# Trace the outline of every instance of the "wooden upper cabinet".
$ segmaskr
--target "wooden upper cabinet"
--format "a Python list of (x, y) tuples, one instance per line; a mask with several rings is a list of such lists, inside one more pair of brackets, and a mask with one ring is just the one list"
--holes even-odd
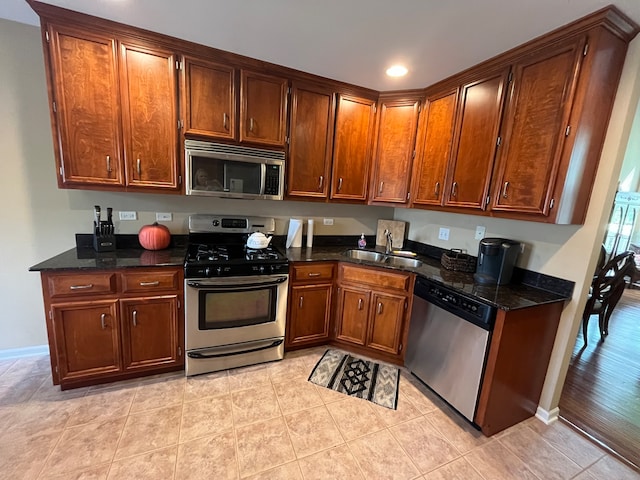
[(116, 53), (116, 42), (113, 37), (72, 27), (50, 24), (48, 28), (49, 44), (50, 80), (53, 99), (54, 139), (59, 171), (59, 186), (98, 185), (124, 186), (122, 162), (119, 98)]
[(564, 140), (569, 132), (569, 119), (580, 65), (586, 38), (580, 37), (552, 49), (546, 49), (536, 55), (529, 56), (513, 66), (513, 78), (509, 94), (510, 101), (506, 108), (502, 144), (499, 148), (495, 185), (491, 207), (492, 211), (509, 211), (540, 215), (548, 215), (555, 181), (559, 168)]
[(459, 88), (454, 88), (441, 93), (428, 96), (422, 126), (423, 132), (421, 154), (414, 162), (413, 172), (412, 201), (412, 206), (438, 206), (442, 205), (445, 188), (446, 173), (452, 147)]
[(237, 141), (236, 128), (236, 106), (235, 69), (232, 67), (185, 55), (183, 71), (183, 103), (184, 133)]
[(331, 88), (296, 82), (292, 83), (292, 101), (290, 125), (290, 142), (287, 168), (288, 176), (288, 196), (327, 199), (330, 180), (332, 147), (333, 143), (333, 132), (335, 116), (335, 94)]
[(402, 204), (408, 204), (410, 173), (414, 156), (420, 106), (421, 102), (420, 98), (406, 98), (398, 99), (393, 97), (387, 98), (381, 97), (379, 104), (379, 122), (373, 165), (373, 171), (370, 193), (370, 202), (378, 202)]
[(240, 141), (283, 147), (286, 139), (286, 123), (288, 79), (280, 77), (242, 70), (241, 77)]
[(477, 79), (462, 86), (460, 94), (459, 111), (455, 129), (455, 137), (449, 176), (445, 193), (445, 205), (481, 210), (485, 209), (496, 150), (504, 97), (510, 69), (508, 67), (500, 71), (489, 72)]
[(177, 140), (178, 136), (177, 121), (177, 84), (176, 57), (172, 52), (158, 49), (151, 49), (123, 43), (121, 47), (121, 80), (126, 173), (128, 186), (151, 187), (155, 189), (178, 189), (178, 179)]
[(336, 123), (334, 137), (334, 145), (331, 190), (331, 199), (340, 200), (363, 201), (367, 200), (367, 187), (370, 167), (372, 144), (375, 125), (375, 110), (376, 100), (340, 94), (338, 99)]

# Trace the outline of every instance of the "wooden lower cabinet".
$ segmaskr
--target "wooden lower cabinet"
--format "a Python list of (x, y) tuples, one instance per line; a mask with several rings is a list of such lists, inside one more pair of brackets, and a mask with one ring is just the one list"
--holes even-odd
[(53, 382), (65, 389), (181, 369), (184, 364), (184, 326), (182, 300), (182, 269), (162, 267), (83, 272), (73, 271), (43, 271), (41, 275), (47, 322)]
[(55, 304), (51, 306), (53, 330), (56, 342), (56, 352), (59, 378), (62, 382), (80, 378), (92, 377), (120, 371), (122, 366), (120, 351), (120, 331), (117, 314), (118, 304), (116, 299), (99, 301)]
[(382, 268), (364, 267), (340, 263), (338, 278), (338, 297), (335, 322), (335, 343), (354, 347), (363, 353), (396, 363), (403, 363), (404, 347), (408, 330), (408, 318), (411, 296), (413, 291), (414, 275), (409, 273), (386, 270)]
[(287, 350), (329, 343), (330, 331), (332, 297), (335, 263), (331, 262), (305, 262), (300, 264), (291, 264), (290, 273), (291, 282), (288, 297), (289, 299), (285, 346)]

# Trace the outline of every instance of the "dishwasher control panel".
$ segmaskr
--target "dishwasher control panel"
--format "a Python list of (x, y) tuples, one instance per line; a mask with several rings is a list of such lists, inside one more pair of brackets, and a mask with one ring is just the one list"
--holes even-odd
[(416, 278), (414, 294), (462, 318), (486, 329), (491, 330), (493, 326), (497, 308), (468, 297), (454, 290), (423, 278)]

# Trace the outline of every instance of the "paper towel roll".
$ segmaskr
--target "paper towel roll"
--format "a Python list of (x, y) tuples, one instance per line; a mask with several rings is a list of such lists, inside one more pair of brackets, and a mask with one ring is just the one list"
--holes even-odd
[(286, 249), (291, 247), (296, 248), (301, 247), (302, 243), (302, 220), (298, 219), (291, 218), (289, 221), (289, 226), (287, 238), (286, 243)]
[(309, 248), (311, 248), (313, 244), (313, 240), (314, 220), (312, 219), (308, 219), (307, 235), (306, 246)]

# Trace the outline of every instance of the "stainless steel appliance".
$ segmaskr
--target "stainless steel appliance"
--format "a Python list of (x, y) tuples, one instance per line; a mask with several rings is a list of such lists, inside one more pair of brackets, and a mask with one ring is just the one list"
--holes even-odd
[(510, 283), (515, 264), (520, 251), (521, 246), (520, 242), (512, 240), (500, 238), (483, 238), (479, 244), (479, 248), (476, 271), (474, 278), (475, 282), (482, 284), (496, 284), (501, 285)]
[(246, 239), (253, 232), (273, 233), (275, 228), (274, 218), (248, 217), (230, 217), (218, 215), (191, 215), (189, 219), (189, 238), (185, 266), (185, 318), (186, 376), (283, 359), (288, 283), (288, 262), (285, 256), (272, 247), (257, 250), (246, 248)]
[(193, 140), (185, 140), (186, 181), (186, 195), (202, 195), (232, 198), (282, 200), (284, 191), (284, 175), (285, 153), (281, 151), (269, 150)]
[(424, 278), (418, 278), (415, 283), (412, 313), (410, 323), (409, 340), (405, 357), (405, 364), (412, 373), (470, 421), (474, 419), (491, 333), (495, 319), (496, 308), (488, 305)]

